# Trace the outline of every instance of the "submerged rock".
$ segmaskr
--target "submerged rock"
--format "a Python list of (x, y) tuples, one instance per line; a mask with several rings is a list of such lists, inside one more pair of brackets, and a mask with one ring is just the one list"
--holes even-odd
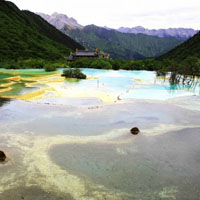
[(135, 127), (130, 130), (130, 131), (133, 135), (137, 135), (140, 131), (137, 127)]
[(0, 162), (1, 162), (5, 161), (6, 157), (6, 154), (2, 151), (0, 151)]

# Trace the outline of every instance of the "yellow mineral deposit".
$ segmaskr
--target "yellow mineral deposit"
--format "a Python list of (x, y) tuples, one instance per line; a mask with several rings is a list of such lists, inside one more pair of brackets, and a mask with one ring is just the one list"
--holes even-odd
[(98, 80), (99, 78), (98, 77), (90, 76), (86, 78), (88, 79), (87, 80), (95, 79)]
[(68, 94), (66, 90), (66, 94), (61, 93), (63, 97), (76, 98), (93, 97), (101, 100), (101, 101), (109, 103), (109, 102), (113, 102), (117, 100), (117, 97), (111, 96), (113, 95), (108, 93), (108, 92), (99, 91), (95, 91), (87, 90), (83, 91), (67, 90), (69, 91)]
[(155, 78), (158, 80), (169, 80), (171, 78), (167, 77), (159, 76)]
[(0, 87), (8, 87), (16, 83), (14, 82), (10, 82), (8, 83), (0, 84)]
[(4, 89), (0, 88), (0, 93), (2, 93), (12, 90), (12, 88), (10, 87), (6, 87), (8, 88), (2, 88)]
[(54, 93), (50, 96), (58, 96), (57, 92), (53, 89), (55, 88), (46, 88), (44, 89), (40, 89), (34, 92), (29, 93), (19, 96), (2, 96), (5, 98), (13, 98), (27, 101), (39, 99), (43, 98), (43, 96), (48, 92), (50, 92)]
[(16, 76), (12, 77), (6, 78), (4, 79), (7, 80), (18, 82), (22, 79), (21, 78), (20, 76)]
[(113, 102), (117, 100), (117, 95), (114, 94), (109, 92), (104, 91), (100, 89), (94, 90), (93, 88), (89, 89), (83, 88), (85, 89), (79, 89), (77, 90), (71, 87), (64, 87), (64, 85), (59, 83), (65, 82), (63, 81), (65, 80), (61, 79), (57, 81), (56, 80), (43, 82), (43, 83), (52, 88), (54, 88), (54, 90), (58, 92), (59, 96), (59, 97), (72, 98), (77, 98), (92, 97), (97, 98), (104, 102)]
[[(35, 84), (45, 84), (55, 82), (64, 82), (64, 78), (60, 77), (60, 74), (50, 74), (52, 75), (47, 75), (39, 76), (35, 77), (23, 78), (19, 76), (15, 76), (7, 78), (6, 78), (3, 80), (10, 81), (10, 83), (1, 84), (0, 87), (8, 87), (6, 88), (0, 88), (0, 93), (3, 93), (12, 90), (12, 85), (16, 84), (16, 82), (25, 81), (32, 81), (32, 83), (25, 83), (25, 87), (31, 87)], [(22, 95), (16, 96), (4, 96), (2, 97), (9, 98), (14, 98), (22, 100), (33, 100), (42, 98), (47, 92), (52, 92), (53, 94), (53, 96), (60, 96), (55, 90), (54, 88), (46, 88), (44, 89), (38, 88), (38, 90), (33, 92)]]
[(139, 82), (143, 81), (142, 80), (138, 78), (134, 78), (135, 81)]
[[(63, 76), (62, 78), (60, 73), (54, 73), (56, 74), (46, 75), (42, 75), (33, 77), (23, 78), (19, 76), (10, 77), (5, 79), (6, 80), (12, 81), (6, 85), (4, 83), (4, 86), (11, 86), (17, 82), (23, 81), (27, 81), (28, 82), (24, 83), (26, 88), (34, 87), (36, 84), (38, 88), (36, 91), (17, 96), (9, 96), (5, 95), (2, 97), (9, 98), (15, 98), (17, 99), (29, 101), (43, 98), (48, 93), (52, 93), (47, 97), (55, 97), (76, 98), (88, 98), (92, 97), (97, 98), (104, 102), (113, 102), (117, 101), (117, 98), (118, 94), (110, 93), (112, 92), (107, 92), (105, 86), (103, 91), (101, 88), (97, 90), (91, 89), (76, 90), (72, 88), (68, 87), (64, 87), (64, 85), (65, 79)], [(10, 88), (0, 89), (0, 93), (6, 92), (7, 91), (12, 90), (12, 87), (8, 87)], [(45, 85), (49, 87), (47, 88), (41, 88), (37, 85)], [(98, 79), (98, 77), (91, 77), (93, 76), (87, 78), (90, 79)]]
[[(153, 84), (153, 81), (146, 81), (142, 80), (139, 78), (133, 78), (134, 83), (136, 80), (137, 84), (142, 85), (146, 85)], [(134, 86), (135, 86), (135, 85), (134, 84)]]

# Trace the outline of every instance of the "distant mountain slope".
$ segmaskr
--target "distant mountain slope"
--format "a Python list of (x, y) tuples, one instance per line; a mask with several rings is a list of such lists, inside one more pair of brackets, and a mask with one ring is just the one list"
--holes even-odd
[[(182, 40), (186, 40), (190, 38), (195, 35), (198, 31), (190, 28), (178, 28), (158, 29), (147, 29), (141, 26), (133, 27), (134, 28), (124, 27), (120, 27), (119, 29), (115, 29), (111, 28), (105, 26), (104, 28), (108, 30), (116, 30), (123, 33), (132, 33), (136, 34), (140, 33), (153, 36), (162, 37), (162, 38), (169, 37), (175, 37)], [(49, 15), (42, 13), (35, 13), (39, 15), (47, 21), (58, 29), (60, 30), (64, 28), (66, 26), (68, 26), (72, 28), (81, 28), (85, 27), (81, 25), (73, 18), (69, 18), (67, 15), (63, 14), (60, 14), (55, 12), (51, 15)]]
[[(192, 29), (190, 34), (189, 28), (186, 35), (180, 33), (181, 29), (174, 31), (174, 36), (182, 38), (179, 39), (172, 37), (172, 29), (171, 31), (171, 35), (164, 34), (162, 31), (158, 36), (151, 36), (150, 33), (157, 35), (153, 31), (147, 32), (150, 34), (143, 34), (123, 33), (107, 27), (103, 28), (92, 25), (86, 26), (84, 27), (77, 23), (77, 21), (72, 18), (68, 18), (66, 15), (55, 13), (52, 15), (48, 15), (41, 13), (38, 14), (50, 23), (69, 36), (85, 47), (89, 49), (93, 49), (98, 48), (108, 53), (110, 53), (112, 58), (133, 59), (141, 59), (147, 57), (155, 57), (163, 54), (172, 49), (183, 42), (184, 37), (188, 37), (193, 34)], [(140, 32), (141, 27), (136, 30)], [(124, 30), (125, 32), (129, 30)]]
[(70, 53), (71, 49), (75, 50), (76, 48), (83, 49), (83, 47), (79, 44), (64, 34), (48, 23), (40, 17), (28, 11), (21, 11), (12, 3), (4, 0), (0, 0), (0, 61), (12, 59), (24, 58), (22, 59), (37, 58), (50, 59), (52, 60), (62, 58)]
[(39, 30), (41, 34), (43, 34), (49, 38), (57, 42), (58, 43), (65, 45), (69, 48), (73, 50), (77, 49), (76, 48), (80, 49), (84, 49), (80, 44), (76, 42), (72, 39), (62, 32), (57, 30), (54, 26), (45, 21), (44, 19), (37, 15), (29, 11), (22, 11), (33, 20), (38, 27), (38, 31)]
[(161, 56), (157, 59), (167, 59), (165, 58), (173, 59), (177, 61), (180, 61), (190, 56), (195, 56), (199, 58), (200, 58), (200, 32), (198, 32), (198, 33), (188, 40), (186, 41), (182, 44), (178, 46), (172, 50)]
[(146, 57), (153, 57), (158, 56), (168, 51), (178, 45), (183, 41), (175, 38), (161, 38), (153, 36), (150, 36), (142, 34), (135, 34), (121, 33), (117, 31), (113, 30), (108, 30), (104, 28), (98, 27), (94, 25), (85, 26), (83, 29), (72, 29), (67, 26), (61, 30), (77, 41), (89, 49), (98, 48), (106, 52), (110, 53), (112, 58), (135, 59), (140, 59)]
[(60, 14), (55, 12), (55, 13), (51, 14), (53, 15), (49, 15), (42, 13), (35, 13), (39, 15), (47, 21), (58, 29), (60, 30), (66, 26), (67, 25), (74, 28), (82, 28), (83, 26), (79, 24), (78, 23), (74, 18), (70, 18), (66, 15), (64, 14)]
[(163, 37), (174, 37), (185, 40), (190, 38), (195, 35), (198, 31), (193, 29), (187, 28), (178, 28), (160, 29), (145, 29), (145, 28), (141, 26), (137, 26), (137, 27), (130, 28), (122, 27), (118, 29), (117, 30), (124, 33), (132, 33), (136, 34), (140, 33), (154, 36)]

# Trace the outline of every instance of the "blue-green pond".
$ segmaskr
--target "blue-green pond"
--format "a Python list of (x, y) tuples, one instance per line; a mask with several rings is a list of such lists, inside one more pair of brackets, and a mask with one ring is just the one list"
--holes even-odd
[[(0, 200), (19, 200), (23, 199), (32, 200), (72, 200), (104, 200), (140, 200), (189, 200), (196, 200), (200, 199), (200, 107), (199, 86), (190, 88), (182, 85), (171, 86), (167, 80), (157, 79), (154, 72), (140, 71), (120, 71), (87, 69), (83, 69), (90, 79), (81, 81), (60, 79), (59, 75), (44, 77), (38, 81), (29, 74), (27, 79), (16, 78), (11, 80), (1, 78), (2, 84), (13, 82), (10, 90), (0, 93), (0, 150), (4, 150), (8, 157), (6, 162), (0, 163)], [(129, 130), (133, 127), (138, 127), (140, 131), (139, 135), (132, 135)], [(16, 84), (21, 84), (20, 89), (16, 90)], [(7, 78), (14, 76), (8, 73)]]

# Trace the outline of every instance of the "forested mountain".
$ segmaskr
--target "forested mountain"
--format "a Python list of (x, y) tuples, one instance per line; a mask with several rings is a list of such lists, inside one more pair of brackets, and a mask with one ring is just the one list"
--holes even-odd
[[(121, 27), (117, 29), (110, 28), (106, 26), (104, 26), (105, 29), (110, 30), (116, 30), (123, 33), (132, 33), (136, 34), (140, 33), (153, 36), (161, 37), (165, 38), (166, 37), (174, 37), (182, 40), (186, 40), (190, 38), (195, 35), (198, 31), (191, 28), (177, 28), (157, 29), (151, 29), (145, 28), (141, 26), (137, 26), (132, 28), (126, 27)], [(50, 15), (42, 13), (35, 13), (39, 15), (51, 24), (55, 26), (56, 28), (60, 30), (64, 28), (66, 25), (71, 27), (72, 28), (83, 28), (84, 26), (79, 24), (75, 18), (69, 17), (65, 14), (62, 14), (55, 12), (51, 15)]]
[(176, 46), (182, 43), (183, 41), (176, 38), (161, 38), (142, 34), (122, 33), (115, 30), (109, 30), (94, 25), (90, 25), (80, 29), (72, 29), (67, 25), (62, 31), (80, 43), (84, 46), (89, 49), (93, 49), (98, 48), (108, 53), (110, 53), (112, 58), (133, 59), (139, 59), (147, 57), (155, 57), (163, 54), (170, 50)]
[(200, 58), (200, 32), (198, 32), (198, 33), (188, 40), (186, 41), (182, 44), (178, 46), (172, 50), (161, 56), (157, 59), (165, 59), (167, 58), (172, 59), (178, 61), (182, 61), (182, 60), (187, 58), (193, 56)]
[[(94, 25), (82, 26), (74, 19), (67, 16), (63, 14), (55, 13), (51, 15), (47, 15), (42, 13), (37, 13), (42, 17), (57, 28), (75, 40), (80, 43), (86, 48), (90, 50), (98, 48), (108, 53), (110, 53), (112, 58), (123, 59), (140, 59), (148, 57), (155, 57), (163, 54), (172, 49), (183, 42), (184, 37), (189, 38), (189, 32), (180, 34), (180, 30), (176, 30), (176, 34), (171, 32), (175, 32), (174, 30), (170, 30), (171, 35), (164, 35), (160, 33), (156, 36), (153, 32), (151, 32), (153, 36), (148, 32), (150, 34), (141, 34), (138, 32), (135, 34), (131, 32), (129, 33), (121, 33), (129, 30), (122, 29), (116, 30), (112, 29), (99, 27)], [(182, 36), (182, 38), (176, 38), (172, 37), (173, 33), (176, 37)], [(190, 35), (194, 34), (192, 31)]]
[(49, 24), (43, 19), (39, 16), (35, 14), (28, 11), (22, 11), (17, 8), (14, 4), (8, 1), (0, 0), (0, 61), (22, 59), (39, 58), (51, 60), (59, 59), (65, 56), (69, 55), (70, 51), (77, 48), (84, 49), (84, 47), (79, 44), (69, 37), (64, 34), (58, 30), (53, 26)]

